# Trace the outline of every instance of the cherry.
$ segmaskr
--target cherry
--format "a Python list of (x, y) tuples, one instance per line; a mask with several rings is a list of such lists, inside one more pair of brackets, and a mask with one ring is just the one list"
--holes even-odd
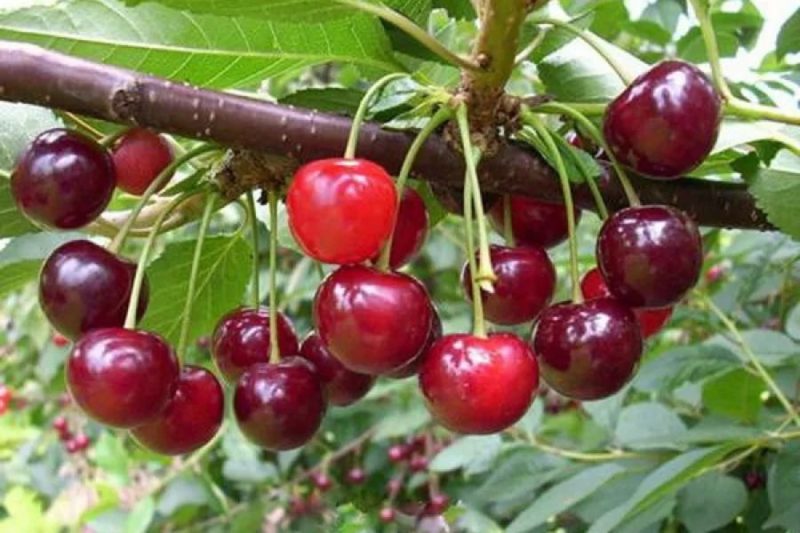
[[(643, 338), (646, 339), (661, 331), (671, 317), (673, 312), (672, 307), (660, 309), (633, 309), (635, 315), (639, 324)], [(609, 297), (613, 297), (608, 289), (600, 271), (596, 267), (588, 272), (581, 281), (581, 288), (584, 298), (589, 300)]]
[(387, 452), (387, 456), (390, 461), (394, 463), (399, 463), (404, 461), (409, 458), (411, 450), (407, 445), (400, 444), (390, 446)]
[(200, 367), (187, 365), (181, 369), (173, 395), (162, 412), (153, 420), (131, 431), (137, 441), (150, 450), (165, 455), (178, 455), (188, 453), (200, 448), (209, 442), (216, 435), (224, 416), (224, 396), (222, 387), (216, 377), (209, 371)]
[[(490, 293), (481, 289), (481, 294), (486, 318), (493, 323), (503, 325), (515, 325), (534, 320), (550, 302), (555, 291), (556, 279), (555, 269), (546, 252), (541, 247), (522, 246), (516, 247), (490, 246), (491, 259), (497, 279), (493, 284), (494, 292)], [(463, 267), (461, 276), (462, 284), (468, 299), (472, 301), (472, 280), (468, 261)]]
[(486, 338), (463, 334), (445, 336), (434, 345), (428, 353), (419, 374), (419, 382), (428, 407), (436, 420), (445, 427), (459, 433), (474, 434), (496, 433), (512, 425), (526, 413), (536, 395), (539, 381), (539, 374), (537, 362), (529, 347), (515, 335), (508, 333), (495, 333)]
[(624, 209), (612, 215), (602, 226), (597, 242), (597, 262), (608, 287), (614, 297), (632, 307), (661, 308), (677, 304), (696, 284), (700, 275), (703, 259), (703, 246), (701, 237), (696, 225), (686, 214), (668, 206), (651, 205)]
[(52, 342), (55, 347), (62, 348), (67, 346), (70, 344), (70, 340), (59, 333), (55, 332), (52, 337)]
[(286, 202), (290, 230), (305, 253), (321, 262), (337, 264), (360, 263), (377, 255), (391, 234), (397, 211), (397, 192), (392, 179), (384, 169), (371, 161), (356, 159), (325, 159), (306, 164), (297, 171), (287, 193)]
[(412, 472), (421, 472), (427, 470), (429, 463), (427, 458), (422, 455), (416, 454), (411, 457), (411, 459), (409, 463), (409, 467)]
[[(566, 208), (560, 204), (549, 203), (523, 196), (512, 195), (510, 200), (511, 210), (512, 233), (518, 244), (548, 248), (552, 247), (566, 240), (568, 233), (568, 226)], [(498, 202), (489, 212), (490, 219), (496, 230), (502, 234), (504, 229), (504, 202)], [(576, 225), (580, 218), (581, 210), (575, 209)]]
[(68, 358), (66, 370), (67, 385), (75, 401), (87, 415), (104, 424), (121, 428), (133, 428), (154, 419), (163, 409), (172, 396), (179, 373), (178, 361), (172, 348), (158, 335), (144, 331), (119, 328), (105, 328), (91, 331), (76, 342)]
[[(270, 340), (269, 311), (263, 308), (255, 309), (242, 307), (232, 311), (220, 319), (215, 328), (212, 338), (212, 353), (218, 368), (228, 381), (234, 382), (253, 364), (269, 362), (271, 349)], [(277, 322), (278, 326), (278, 341), (281, 354), (296, 355), (299, 349), (297, 336), (291, 322), (283, 313), (279, 313)]]
[(446, 511), (450, 504), (450, 500), (448, 496), (441, 493), (433, 495), (427, 503), (423, 511), (423, 515), (432, 516), (441, 515)]
[(0, 402), (7, 404), (9, 404), (13, 397), (13, 393), (11, 389), (6, 385), (0, 385)]
[(301, 517), (305, 515), (309, 512), (307, 504), (305, 498), (299, 495), (296, 495), (291, 498), (289, 507), (291, 515), (296, 518)]
[(52, 428), (60, 434), (65, 433), (68, 429), (68, 422), (64, 416), (58, 416), (53, 420), (52, 424)]
[(353, 372), (344, 367), (340, 361), (333, 356), (325, 346), (318, 334), (311, 332), (301, 344), (299, 356), (311, 362), (315, 369), (325, 391), (327, 399), (331, 404), (338, 406), (348, 406), (365, 396), (369, 391), (374, 383), (374, 377), (364, 374)]
[(330, 477), (326, 474), (322, 472), (314, 472), (310, 475), (312, 482), (317, 489), (323, 492), (327, 492), (329, 490), (333, 487), (333, 482)]
[(314, 300), (313, 311), (316, 328), (322, 340), (331, 352), (344, 366), (353, 371), (372, 375), (388, 373), (405, 365), (420, 354), (429, 335), (433, 311), (426, 289), (419, 281), (405, 274), (379, 271), (375, 269), (357, 265), (342, 267), (330, 274), (319, 287)]
[(381, 522), (388, 524), (394, 522), (396, 518), (396, 511), (391, 507), (385, 507), (380, 510), (379, 514), (379, 518)]
[[(41, 307), (51, 324), (63, 335), (72, 340), (78, 339), (82, 334), (95, 329), (123, 326), (136, 272), (136, 264), (113, 254), (105, 249), (87, 240), (78, 240), (65, 243), (52, 252), (45, 262), (40, 273), (39, 300)], [(138, 298), (137, 319), (145, 314), (149, 299), (149, 287), (146, 276)]]
[(541, 316), (532, 343), (540, 362), (543, 378), (550, 387), (566, 397), (581, 400), (594, 400), (604, 398), (617, 392), (631, 379), (640, 361), (643, 345), (640, 329), (633, 312), (614, 298), (601, 298), (577, 304), (569, 303), (558, 304), (546, 310)]
[(714, 265), (708, 269), (705, 275), (706, 283), (710, 285), (714, 285), (720, 281), (725, 277), (726, 273), (726, 269), (722, 264)]
[(426, 354), (436, 341), (438, 341), (443, 335), (443, 326), (439, 314), (432, 305), (433, 318), (427, 341), (417, 357), (408, 363), (398, 369), (386, 374), (387, 377), (394, 379), (404, 379), (415, 375), (418, 373)]
[(604, 135), (612, 151), (623, 164), (642, 174), (656, 178), (673, 179), (691, 171), (701, 164), (709, 155), (717, 139), (721, 121), (721, 99), (709, 78), (695, 66), (681, 61), (664, 61), (637, 78), (607, 108), (604, 121)]
[(749, 470), (745, 475), (744, 479), (746, 486), (749, 491), (753, 491), (761, 489), (766, 486), (766, 476), (762, 473), (756, 470)]
[[(173, 161), (173, 153), (170, 145), (166, 138), (152, 131), (142, 128), (132, 128), (123, 135), (117, 142), (112, 151), (112, 155), (116, 172), (118, 188), (132, 195), (141, 196), (162, 171), (166, 169)], [(165, 180), (159, 190), (169, 181)]]
[(325, 409), (324, 395), (318, 378), (311, 364), (303, 358), (286, 358), (278, 364), (257, 363), (242, 374), (237, 383), (232, 406), (241, 431), (254, 443), (272, 450), (289, 450), (303, 445), (315, 434), (321, 424)]
[(76, 453), (87, 450), (91, 443), (91, 442), (88, 436), (82, 433), (80, 433), (66, 443), (66, 449), (68, 453)]
[(359, 485), (363, 484), (366, 480), (366, 473), (362, 468), (358, 467), (354, 467), (347, 472), (346, 479), (349, 484), (354, 485)]
[(16, 203), (21, 212), (33, 222), (50, 229), (73, 229), (83, 227), (95, 219), (104, 211), (111, 199), (116, 182), (112, 158), (101, 145), (80, 133), (63, 129), (51, 129), (39, 135), (21, 156), (11, 178), (11, 190)]
[[(427, 236), (429, 219), (427, 210), (421, 196), (413, 188), (405, 188), (399, 207), (390, 256), (390, 265), (391, 269), (397, 269), (408, 263), (416, 256), (423, 246)], [(381, 253), (373, 257), (373, 262), (377, 262)]]

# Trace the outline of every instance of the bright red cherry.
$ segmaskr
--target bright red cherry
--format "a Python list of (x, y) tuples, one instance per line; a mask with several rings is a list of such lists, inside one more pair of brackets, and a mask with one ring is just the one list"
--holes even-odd
[(88, 436), (82, 433), (80, 433), (68, 441), (65, 446), (68, 453), (78, 453), (86, 450), (90, 446), (91, 442)]
[(696, 284), (700, 276), (703, 259), (703, 243), (696, 224), (684, 213), (668, 206), (652, 205), (624, 209), (612, 215), (602, 226), (597, 242), (596, 251), (598, 266), (611, 293), (630, 307), (663, 308), (677, 304)]
[[(635, 315), (639, 323), (643, 338), (646, 339), (661, 331), (672, 316), (673, 310), (671, 307), (660, 309), (633, 309)], [(581, 288), (584, 298), (589, 300), (601, 298), (613, 297), (608, 289), (599, 269), (595, 268), (587, 272), (581, 280)]]
[(382, 167), (367, 160), (353, 159), (325, 159), (306, 164), (297, 171), (287, 193), (286, 201), (289, 226), (296, 240), (306, 254), (321, 262), (339, 264), (360, 263), (377, 255), (389, 237), (393, 227), (397, 210), (397, 192), (392, 179)]
[(398, 445), (393, 445), (388, 449), (387, 454), (388, 459), (393, 463), (399, 463), (404, 461), (408, 459), (411, 451), (409, 447), (403, 444), (396, 444)]
[(222, 387), (214, 374), (201, 367), (187, 365), (182, 368), (173, 395), (162, 412), (153, 420), (132, 430), (133, 435), (139, 443), (150, 450), (165, 455), (178, 455), (188, 453), (200, 448), (209, 442), (216, 434), (222, 422), (224, 414), (224, 396)]
[[(399, 207), (392, 243), (392, 248), (390, 256), (390, 268), (396, 270), (408, 263), (417, 255), (424, 245), (427, 236), (429, 219), (427, 210), (421, 196), (413, 188), (405, 188)], [(379, 259), (380, 253), (373, 258), (373, 263)]]
[[(117, 187), (132, 195), (141, 196), (150, 185), (173, 161), (173, 152), (168, 140), (162, 136), (150, 130), (142, 128), (132, 128), (119, 139), (112, 150), (112, 155), (115, 167), (117, 179)], [(168, 180), (163, 183), (162, 188)]]
[(441, 320), (437, 310), (432, 305), (433, 318), (427, 341), (417, 357), (408, 363), (398, 369), (386, 374), (387, 377), (394, 379), (404, 379), (416, 375), (420, 368), (427, 353), (434, 343), (440, 339), (443, 335), (443, 328)]
[(639, 326), (632, 311), (614, 298), (602, 298), (578, 304), (562, 303), (549, 308), (541, 315), (532, 343), (539, 360), (543, 378), (548, 385), (564, 396), (580, 400), (595, 400), (607, 397), (617, 392), (630, 380), (638, 366), (642, 353), (643, 343)]
[[(491, 259), (497, 279), (493, 284), (494, 292), (490, 293), (482, 290), (481, 294), (486, 318), (493, 323), (503, 325), (516, 325), (534, 320), (550, 302), (554, 294), (556, 282), (556, 271), (546, 252), (541, 247), (522, 246), (516, 247), (490, 246)], [(462, 284), (468, 299), (472, 300), (472, 280), (468, 261), (463, 267), (461, 276)]]
[[(218, 368), (228, 381), (234, 382), (253, 364), (269, 362), (271, 349), (270, 340), (269, 311), (265, 309), (239, 308), (222, 317), (215, 327), (212, 339), (212, 352)], [(283, 313), (279, 313), (277, 322), (278, 326), (278, 341), (281, 354), (288, 356), (297, 354), (299, 349), (298, 338), (290, 321)]]
[(347, 472), (346, 478), (347, 482), (351, 485), (359, 485), (363, 484), (366, 480), (366, 473), (362, 468), (358, 467), (354, 467)]
[(57, 431), (60, 434), (66, 432), (68, 429), (68, 422), (64, 416), (58, 416), (53, 420), (52, 425), (53, 429)]
[(656, 178), (669, 179), (676, 178), (695, 169), (707, 158), (716, 143), (722, 116), (721, 99), (710, 79), (694, 65), (680, 61), (664, 61), (637, 78), (607, 108), (604, 123), (604, 135), (612, 151), (623, 164), (642, 174)]
[[(136, 264), (118, 256), (87, 240), (78, 240), (65, 243), (52, 252), (42, 267), (39, 286), (39, 300), (41, 307), (51, 324), (63, 335), (72, 340), (78, 339), (82, 334), (95, 329), (123, 326), (136, 272)], [(149, 299), (149, 287), (146, 276), (138, 298), (137, 319), (145, 314)]]
[(295, 357), (286, 359), (278, 364), (259, 363), (252, 366), (240, 377), (236, 386), (233, 402), (234, 412), (241, 431), (254, 443), (271, 450), (287, 450), (300, 447), (310, 440), (319, 428), (325, 411), (325, 402), (322, 388), (314, 369), (307, 360)]
[(325, 346), (318, 334), (312, 333), (306, 337), (301, 346), (299, 356), (311, 362), (315, 369), (325, 391), (328, 402), (337, 406), (345, 406), (350, 405), (362, 398), (368, 393), (374, 383), (374, 377), (369, 375), (356, 373), (345, 368), (339, 360), (335, 358)]
[(132, 428), (148, 422), (158, 416), (172, 396), (179, 373), (178, 360), (172, 348), (158, 335), (143, 331), (118, 328), (105, 328), (91, 331), (76, 342), (68, 358), (66, 371), (67, 385), (75, 401), (88, 416), (104, 424), (121, 428)]
[(98, 143), (78, 132), (62, 129), (53, 129), (39, 135), (21, 156), (11, 178), (11, 188), (13, 196), (20, 211), (33, 222), (50, 229), (73, 229), (83, 227), (95, 219), (104, 211), (111, 199), (116, 182), (112, 159), (106, 150)]
[(432, 347), (425, 359), (419, 374), (420, 385), (429, 409), (439, 423), (455, 432), (469, 434), (486, 434), (499, 432), (517, 422), (527, 411), (536, 396), (539, 380), (539, 373), (536, 359), (528, 346), (515, 335), (508, 333), (497, 333), (484, 338), (463, 334), (445, 336)]
[[(566, 208), (560, 204), (549, 203), (523, 196), (512, 195), (510, 200), (511, 208), (512, 231), (517, 244), (546, 248), (550, 248), (566, 240), (568, 233), (568, 226)], [(502, 234), (504, 227), (504, 202), (497, 202), (489, 213), (490, 219), (496, 230)], [(580, 219), (581, 211), (576, 209), (576, 224)]]
[(383, 507), (379, 513), (379, 517), (380, 521), (386, 524), (389, 524), (395, 521), (396, 517), (396, 511), (391, 507)]
[(317, 332), (332, 354), (349, 369), (356, 372), (372, 375), (384, 374), (397, 369), (410, 362), (421, 353), (429, 334), (432, 318), (432, 306), (426, 290), (420, 282), (410, 276), (401, 273), (385, 272), (359, 265), (343, 266), (330, 274), (318, 289), (314, 302), (313, 311)]

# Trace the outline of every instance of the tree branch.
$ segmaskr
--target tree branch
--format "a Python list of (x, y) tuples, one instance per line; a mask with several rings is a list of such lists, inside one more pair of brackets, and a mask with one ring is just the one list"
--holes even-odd
[[(349, 118), (269, 103), (261, 100), (207, 90), (51, 52), (32, 45), (0, 41), (0, 99), (46, 106), (123, 124), (136, 124), (187, 137), (211, 141), (228, 146), (292, 157), (300, 162), (342, 155), (350, 128)], [(634, 183), (644, 203), (673, 204), (693, 216), (700, 224), (717, 227), (773, 229), (743, 185), (686, 179), (669, 182), (636, 179)], [(487, 192), (518, 193), (558, 203), (562, 198), (557, 177), (538, 155), (514, 145), (502, 144), (495, 155), (483, 161), (480, 168), (482, 188)], [(443, 138), (434, 136), (424, 145), (412, 172), (422, 179), (458, 188), (462, 184), (465, 170), (462, 155), (451, 150)], [(410, 134), (384, 130), (377, 124), (364, 124), (357, 154), (375, 161), (396, 173), (413, 138)], [(611, 209), (619, 209), (626, 203), (616, 180), (606, 180), (601, 187)], [(584, 209), (594, 209), (592, 198), (586, 187), (575, 187), (577, 203)]]

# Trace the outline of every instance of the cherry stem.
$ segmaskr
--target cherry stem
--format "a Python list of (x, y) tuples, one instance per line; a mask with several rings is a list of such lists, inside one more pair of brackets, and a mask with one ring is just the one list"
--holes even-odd
[(175, 209), (188, 198), (195, 194), (192, 192), (185, 192), (168, 204), (166, 208), (162, 211), (154, 222), (140, 255), (130, 296), (124, 327), (128, 329), (134, 329), (136, 325), (136, 320), (139, 295), (141, 291), (145, 273), (146, 266), (156, 239), (160, 233), (160, 229), (164, 222)]
[(428, 139), (436, 130), (441, 125), (452, 117), (452, 111), (447, 108), (443, 108), (436, 112), (426, 125), (417, 135), (410, 147), (406, 155), (396, 182), (397, 196), (397, 208), (393, 225), (393, 229), (389, 237), (382, 250), (377, 266), (381, 271), (388, 271), (390, 267), (391, 252), (397, 220), (405, 186), (412, 169), (413, 165), (420, 150)]
[(717, 88), (721, 95), (726, 101), (730, 101), (734, 99), (733, 95), (723, 75), (719, 49), (712, 23), (710, 11), (703, 4), (701, 0), (690, 0), (696, 17), (698, 20), (705, 47), (712, 73), (712, 77)]
[(188, 152), (176, 159), (159, 174), (153, 182), (149, 185), (108, 247), (108, 250), (114, 253), (119, 253), (131, 231), (139, 215), (149, 201), (178, 168), (189, 161), (206, 153), (217, 150), (217, 147), (210, 145), (203, 145)]
[(374, 83), (365, 94), (361, 100), (356, 113), (353, 119), (345, 151), (344, 156), (347, 159), (353, 159), (356, 154), (360, 131), (370, 105), (381, 90), (390, 83), (397, 80), (409, 76), (405, 73), (394, 73), (383, 77)]
[(269, 202), (270, 231), (269, 256), (269, 315), (270, 337), (270, 363), (277, 364), (280, 360), (280, 349), (278, 339), (278, 314), (277, 289), (277, 259), (278, 237), (278, 201), (277, 194), (274, 189), (270, 189), (268, 194)]
[(473, 206), (473, 198), (472, 185), (471, 181), (465, 176), (463, 201), (464, 209), (463, 213), (464, 221), (466, 251), (471, 281), (472, 303), (473, 301), (473, 333), (476, 337), (485, 338), (487, 335), (484, 314), (481, 290), (477, 277), (478, 269), (475, 258), (474, 243), (474, 232), (472, 216)]
[(128, 129), (123, 128), (103, 137), (97, 142), (101, 145), (107, 149), (111, 149), (115, 142), (127, 133)]
[(177, 353), (182, 356), (187, 346), (189, 334), (189, 327), (191, 323), (191, 316), (194, 302), (197, 296), (196, 292), (199, 269), (202, 257), (202, 252), (212, 214), (216, 205), (216, 194), (208, 194), (205, 203), (196, 241), (187, 290), (187, 296), (183, 312), (179, 341), (177, 347)]
[(66, 117), (76, 125), (92, 136), (98, 141), (104, 137), (103, 133), (98, 130), (89, 124), (89, 123), (79, 116), (73, 113), (69, 112), (63, 112), (63, 115)]
[(516, 245), (513, 231), (511, 197), (510, 193), (503, 196), (503, 222), (504, 238), (508, 247), (513, 247)]
[(248, 216), (250, 219), (252, 244), (253, 246), (253, 262), (252, 266), (253, 272), (253, 303), (254, 309), (258, 309), (260, 305), (259, 255), (259, 234), (258, 221), (256, 211), (255, 192), (251, 190), (247, 195), (247, 208)]

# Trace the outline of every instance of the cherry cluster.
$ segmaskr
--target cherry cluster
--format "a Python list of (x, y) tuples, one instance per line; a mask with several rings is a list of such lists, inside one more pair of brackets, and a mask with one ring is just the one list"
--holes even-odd
[(85, 434), (81, 432), (74, 434), (70, 427), (67, 418), (63, 416), (57, 416), (51, 424), (64, 448), (68, 453), (73, 454), (81, 453), (87, 450), (91, 444), (90, 438)]

